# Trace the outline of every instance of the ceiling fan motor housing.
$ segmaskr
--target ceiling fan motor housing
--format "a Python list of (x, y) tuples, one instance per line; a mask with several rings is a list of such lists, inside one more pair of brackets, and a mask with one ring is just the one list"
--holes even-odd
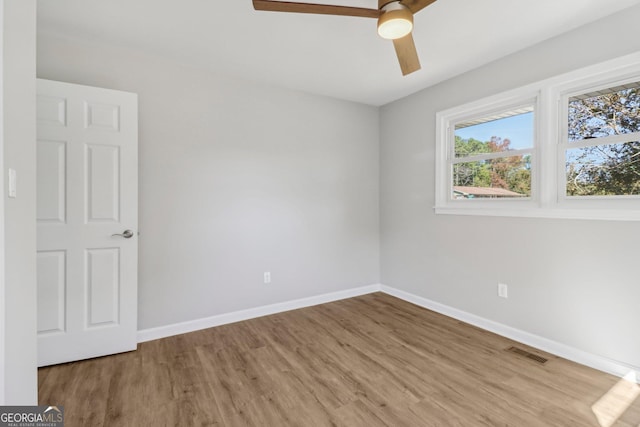
[(392, 1), (382, 6), (381, 10), (381, 14), (378, 20), (378, 32), (380, 36), (386, 39), (398, 39), (403, 37), (412, 32), (413, 26), (413, 15), (411, 11), (399, 1)]

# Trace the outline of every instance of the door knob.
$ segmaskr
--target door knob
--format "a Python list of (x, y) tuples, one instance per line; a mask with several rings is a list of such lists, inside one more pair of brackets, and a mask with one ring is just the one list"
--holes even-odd
[(134, 234), (132, 231), (132, 230), (127, 229), (121, 234), (112, 234), (111, 237), (119, 236), (120, 237), (127, 238), (127, 239), (131, 238)]

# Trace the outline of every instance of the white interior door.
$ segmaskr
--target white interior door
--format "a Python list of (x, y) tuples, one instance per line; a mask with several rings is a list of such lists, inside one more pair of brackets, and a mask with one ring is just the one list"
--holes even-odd
[(138, 161), (137, 94), (38, 79), (37, 86), (37, 208), (38, 364), (42, 366), (112, 354), (136, 349), (137, 311), (137, 212)]

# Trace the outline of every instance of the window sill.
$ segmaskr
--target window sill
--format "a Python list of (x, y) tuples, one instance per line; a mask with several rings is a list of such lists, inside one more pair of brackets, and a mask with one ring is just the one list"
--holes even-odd
[(616, 221), (640, 221), (640, 210), (616, 210), (594, 209), (572, 209), (546, 208), (527, 208), (495, 207), (491, 208), (483, 207), (440, 207), (436, 206), (433, 211), (439, 215), (493, 216), (504, 217), (537, 218), (564, 219), (601, 220)]

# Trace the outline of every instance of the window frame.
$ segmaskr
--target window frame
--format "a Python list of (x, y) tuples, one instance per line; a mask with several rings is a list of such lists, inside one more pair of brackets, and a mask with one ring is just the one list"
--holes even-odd
[(627, 206), (640, 203), (640, 195), (581, 196), (570, 196), (566, 194), (566, 151), (569, 149), (629, 142), (640, 140), (640, 132), (602, 137), (590, 139), (587, 143), (584, 139), (580, 142), (569, 141), (568, 114), (568, 108), (569, 100), (575, 96), (610, 88), (614, 88), (621, 85), (640, 81), (640, 74), (617, 79), (613, 78), (605, 81), (598, 79), (594, 82), (591, 78), (580, 87), (562, 91), (560, 95), (560, 133), (558, 145), (558, 177), (557, 188), (559, 205), (569, 207), (596, 208), (601, 209), (615, 207), (622, 210)]
[[(508, 91), (436, 113), (435, 198), (435, 214), (442, 214), (526, 217), (561, 218), (640, 221), (640, 196), (566, 196), (566, 149), (580, 147), (568, 141), (568, 101), (573, 96), (612, 87), (633, 81), (640, 81), (640, 52), (638, 52)], [(450, 195), (453, 185), (454, 136), (456, 123), (497, 113), (523, 104), (534, 99), (534, 146), (531, 152), (531, 197), (524, 199), (452, 199)], [(606, 144), (593, 141), (594, 146)], [(521, 150), (513, 150), (515, 156)]]
[[(536, 173), (538, 158), (538, 150), (537, 137), (539, 133), (539, 117), (538, 113), (540, 96), (538, 91), (523, 90), (512, 93), (505, 97), (499, 96), (486, 99), (472, 105), (466, 104), (463, 108), (450, 110), (444, 119), (446, 126), (439, 131), (446, 142), (444, 147), (436, 147), (436, 157), (442, 160), (436, 164), (436, 172), (441, 178), (441, 185), (436, 188), (436, 198), (445, 202), (446, 208), (471, 212), (478, 208), (490, 209), (500, 205), (507, 206), (512, 209), (525, 209), (536, 205), (538, 192), (538, 178)], [(527, 153), (531, 155), (531, 196), (523, 198), (487, 199), (453, 199), (451, 195), (453, 191), (453, 165), (461, 162), (460, 160), (474, 161), (478, 158), (504, 158)], [(474, 118), (489, 116), (524, 106), (532, 106), (534, 114), (534, 126), (533, 147), (529, 149), (515, 150), (497, 153), (490, 153), (460, 158), (455, 158), (455, 127), (457, 123), (468, 121)], [(442, 114), (438, 112), (437, 117)]]

